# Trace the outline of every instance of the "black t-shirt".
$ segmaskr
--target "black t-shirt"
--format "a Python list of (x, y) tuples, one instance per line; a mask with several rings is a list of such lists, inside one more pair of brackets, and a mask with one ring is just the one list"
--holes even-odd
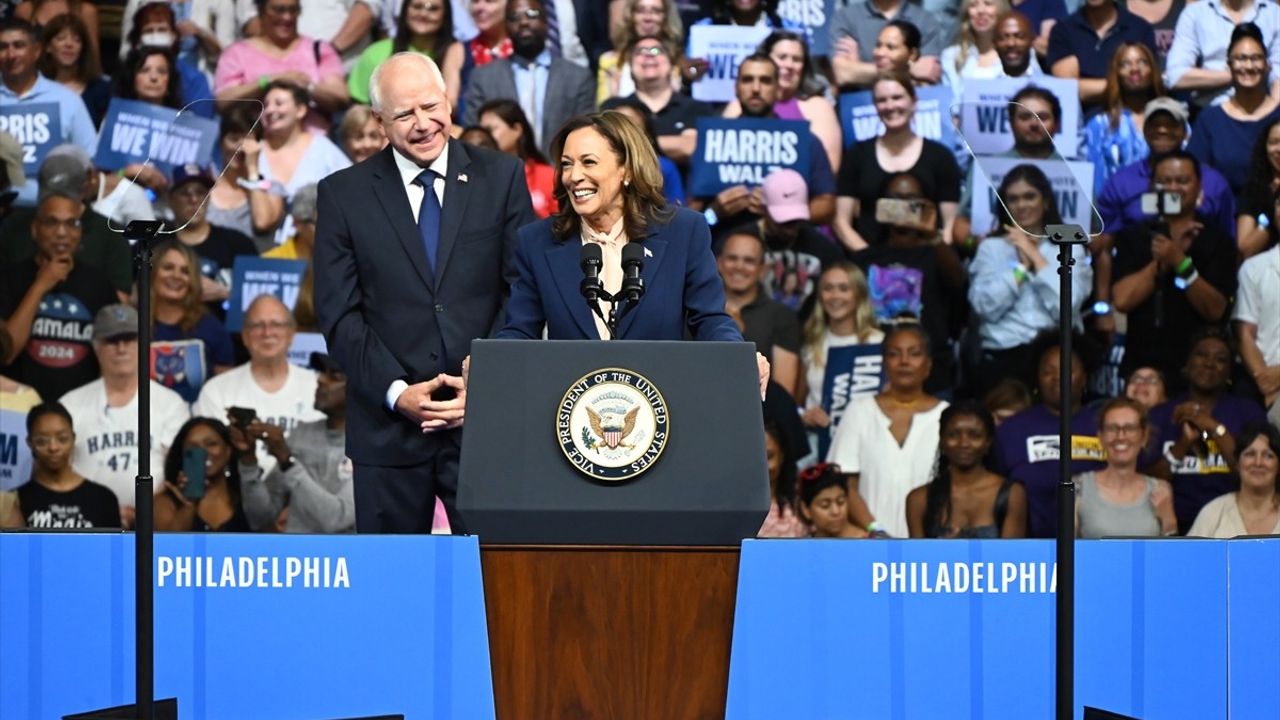
[[(210, 224), (208, 237), (198, 245), (190, 246), (200, 259), (200, 271), (202, 275), (230, 288), (235, 257), (244, 255), (257, 257), (258, 253), (252, 239), (235, 230)], [(226, 313), (221, 301), (206, 303), (209, 310), (221, 320), (225, 319)]]
[[(680, 93), (675, 92), (666, 106), (653, 114), (656, 136), (665, 136), (678, 135), (687, 130), (696, 129), (697, 118), (715, 114), (711, 106), (707, 104)], [(632, 98), (639, 99), (633, 94)]]
[(821, 273), (828, 268), (844, 260), (844, 251), (832, 239), (824, 235), (810, 224), (803, 222), (794, 240), (789, 242), (777, 234), (766, 236), (765, 270), (762, 282), (766, 292), (776, 301), (797, 312), (801, 309), (816, 290)]
[[(837, 184), (837, 196), (857, 198), (860, 202), (860, 210), (854, 228), (870, 246), (878, 245), (882, 239), (880, 224), (875, 219), (875, 207), (891, 174), (881, 167), (876, 156), (876, 140), (872, 139), (857, 143), (847, 150), (842, 161)], [(959, 202), (962, 178), (960, 170), (951, 151), (941, 144), (925, 138), (919, 159), (908, 172), (920, 182), (924, 197), (936, 203)]]
[(801, 334), (799, 322), (795, 313), (786, 307), (770, 299), (762, 290), (755, 301), (742, 308), (743, 337), (746, 341), (755, 343), (757, 351), (769, 358), (772, 350), (775, 346), (791, 352), (798, 356), (800, 352)]
[(66, 492), (54, 491), (33, 480), (18, 488), (19, 503), (28, 527), (35, 529), (120, 528), (121, 524), (118, 498), (113, 491), (104, 486), (86, 479), (74, 489)]
[[(1208, 325), (1220, 325), (1230, 312), (1215, 321), (1203, 319), (1191, 305), (1184, 291), (1176, 287), (1174, 274), (1169, 272), (1157, 278), (1155, 291), (1128, 315), (1124, 357), (1119, 374), (1125, 378), (1137, 367), (1150, 366), (1159, 369), (1173, 388), (1181, 387), (1181, 372), (1190, 353), (1191, 338), (1196, 328)], [(1207, 282), (1229, 299), (1234, 295), (1237, 283), (1234, 241), (1203, 216), (1196, 217), (1205, 226), (1186, 252), (1200, 275), (1198, 282)], [(1141, 270), (1152, 260), (1149, 225), (1139, 224), (1127, 228), (1116, 237), (1113, 270), (1113, 284)]]
[[(91, 343), (94, 316), (103, 306), (118, 302), (118, 297), (105, 276), (95, 269), (77, 261), (64, 282), (57, 285), (41, 299), (29, 340), (14, 362), (4, 371), (13, 378), (35, 388), (43, 398), (56, 398), (99, 377), (99, 368)], [(0, 271), (0, 317), (8, 318), (12, 315), (35, 280), (38, 270), (34, 258), (3, 267)]]
[(905, 313), (917, 316), (930, 340), (932, 359), (932, 369), (925, 387), (927, 392), (938, 392), (952, 387), (954, 383), (953, 354), (950, 342), (953, 328), (958, 328), (967, 303), (963, 289), (953, 290), (944, 286), (938, 266), (936, 246), (897, 247), (883, 244), (867, 248), (854, 254), (852, 259), (866, 274), (873, 307), (878, 321), (885, 323)]
[[(132, 254), (130, 246), (121, 233), (112, 231), (108, 219), (87, 206), (82, 217), (81, 241), (75, 255), (76, 261), (105, 274), (114, 288), (127, 294), (131, 292), (134, 280)], [(11, 209), (0, 224), (0, 262), (16, 262), (33, 257), (37, 249), (31, 234), (31, 227), (37, 210), (32, 207), (19, 207)]]

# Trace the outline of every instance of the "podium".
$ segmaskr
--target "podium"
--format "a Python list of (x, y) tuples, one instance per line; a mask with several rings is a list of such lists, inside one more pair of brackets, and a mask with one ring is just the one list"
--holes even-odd
[(718, 718), (724, 716), (740, 540), (756, 535), (770, 503), (754, 346), (746, 343), (595, 341), (490, 341), (474, 342), (457, 505), (468, 530), (480, 537), (497, 718)]

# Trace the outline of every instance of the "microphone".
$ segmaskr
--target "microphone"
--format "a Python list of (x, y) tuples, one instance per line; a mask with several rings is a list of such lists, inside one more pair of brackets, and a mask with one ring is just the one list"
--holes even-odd
[(644, 263), (644, 248), (638, 243), (629, 243), (623, 245), (621, 255), (621, 263), (624, 275), (621, 285), (621, 290), (629, 303), (633, 304), (637, 302), (644, 293), (644, 282), (641, 276)]
[(596, 304), (604, 292), (599, 276), (603, 265), (602, 251), (599, 245), (594, 243), (586, 243), (581, 247), (580, 256), (580, 266), (584, 275), (580, 285), (580, 291), (590, 304)]

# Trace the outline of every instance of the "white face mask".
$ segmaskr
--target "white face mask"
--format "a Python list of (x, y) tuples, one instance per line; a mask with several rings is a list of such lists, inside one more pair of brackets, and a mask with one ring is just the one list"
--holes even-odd
[(175, 37), (172, 33), (166, 32), (151, 32), (140, 35), (140, 45), (143, 47), (152, 47), (167, 48), (172, 47)]

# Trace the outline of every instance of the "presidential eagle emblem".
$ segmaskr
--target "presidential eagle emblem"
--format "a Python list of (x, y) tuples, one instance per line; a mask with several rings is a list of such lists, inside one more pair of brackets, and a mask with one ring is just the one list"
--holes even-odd
[(669, 418), (665, 400), (654, 384), (635, 371), (621, 368), (606, 368), (587, 374), (574, 383), (565, 394), (557, 412), (557, 439), (566, 457), (576, 469), (598, 480), (613, 481), (626, 480), (637, 476), (653, 465), (665, 447), (669, 431)]

